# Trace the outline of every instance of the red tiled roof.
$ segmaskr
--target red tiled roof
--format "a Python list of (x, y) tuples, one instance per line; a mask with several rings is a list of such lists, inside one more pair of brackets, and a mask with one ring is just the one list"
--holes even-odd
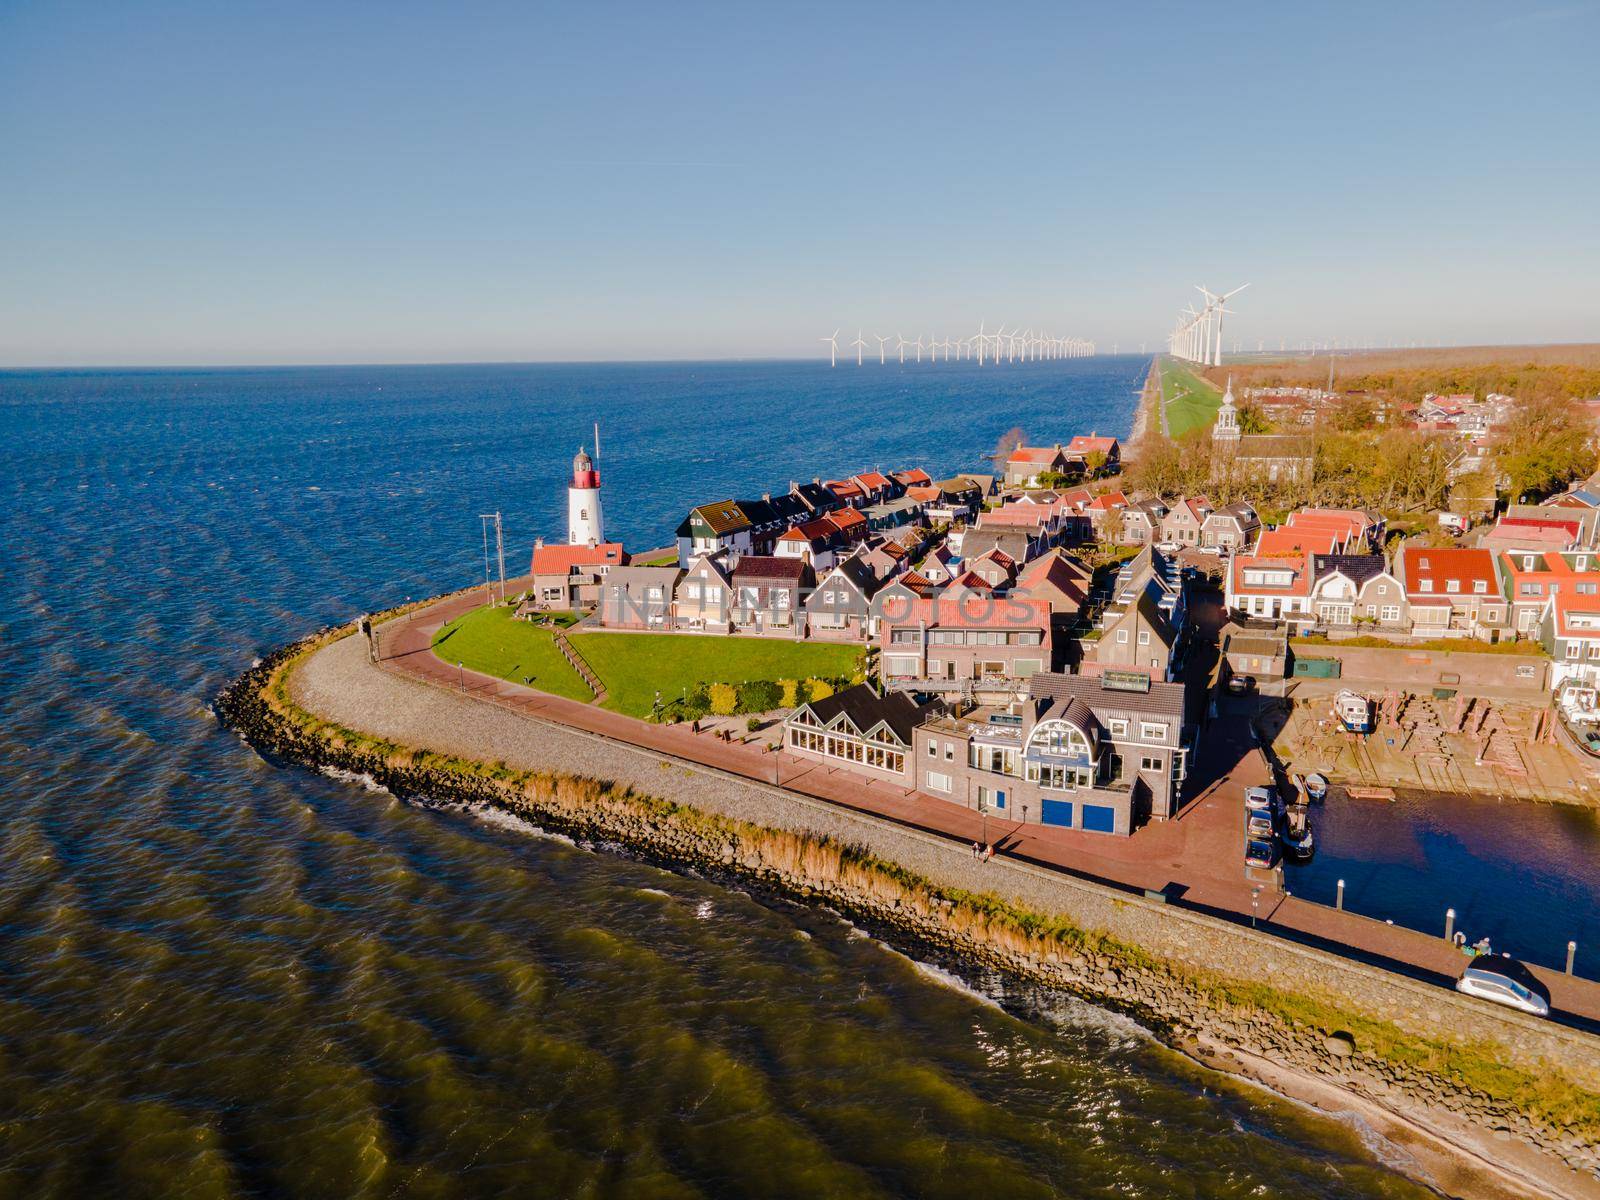
[(1015, 526), (1038, 527), (1049, 523), (1053, 516), (1054, 506), (1024, 503), (1007, 505), (982, 513), (977, 524), (981, 528), (987, 526)]
[(1307, 553), (1332, 554), (1337, 549), (1341, 539), (1335, 531), (1316, 528), (1298, 528), (1281, 527), (1262, 532), (1253, 555), (1258, 558), (1287, 557), (1300, 557)]
[(842, 500), (846, 500), (856, 497), (864, 496), (864, 490), (854, 482), (843, 480), (830, 480), (825, 482), (824, 486), (837, 497)]
[(892, 478), (906, 487), (925, 486), (932, 484), (931, 476), (925, 471), (919, 468), (912, 468), (891, 473)]
[(931, 627), (1026, 630), (1033, 629), (1048, 631), (1050, 623), (1049, 605), (1046, 600), (1011, 596), (995, 598), (981, 579), (974, 579), (978, 590), (965, 595), (917, 599), (902, 607), (897, 597), (891, 597), (883, 606), (883, 635), (886, 639), (892, 624), (907, 625), (925, 623)]
[[(1281, 596), (1303, 596), (1309, 593), (1310, 575), (1308, 556), (1304, 555), (1297, 558), (1282, 558), (1254, 556), (1236, 556), (1232, 561), (1230, 567), (1231, 590), (1236, 594), (1255, 594)], [(1277, 586), (1262, 584), (1248, 584), (1244, 582), (1245, 569), (1288, 570), (1292, 573), (1292, 580), (1288, 586)]]
[(1060, 446), (1042, 447), (1034, 447), (1018, 446), (1008, 457), (1007, 462), (1032, 463), (1051, 463), (1061, 451)]
[(1069, 451), (1079, 453), (1099, 452), (1108, 454), (1117, 444), (1117, 439), (1113, 437), (1102, 437), (1091, 435), (1075, 435), (1065, 448)]
[(851, 478), (865, 490), (880, 490), (890, 486), (891, 482), (888, 477), (878, 472), (864, 472)]
[(742, 577), (776, 579), (798, 582), (803, 578), (807, 569), (806, 563), (800, 558), (742, 555), (733, 571), (733, 576), (736, 580)]
[(824, 516), (797, 526), (790, 529), (780, 536), (778, 540), (796, 542), (829, 541), (840, 532), (839, 526), (828, 517)]
[(593, 545), (549, 545), (536, 547), (531, 558), (530, 573), (534, 575), (567, 575), (578, 567), (621, 564), (624, 560), (622, 543), (612, 542)]
[(907, 487), (906, 495), (912, 499), (924, 502), (933, 502), (939, 499), (942, 493), (938, 487), (913, 485)]
[[(1485, 595), (1498, 596), (1500, 592), (1492, 551), (1482, 548), (1435, 548), (1407, 547), (1404, 552), (1404, 574), (1409, 595)], [(1477, 593), (1474, 586), (1480, 582), (1487, 584), (1485, 593)], [(1450, 592), (1447, 585), (1452, 580), (1458, 584), (1458, 592)], [(1433, 585), (1425, 591), (1421, 586), (1425, 581)]]
[(840, 532), (847, 532), (855, 527), (865, 525), (868, 520), (859, 512), (852, 509), (842, 509), (829, 514), (821, 519), (832, 523)]
[(1094, 498), (1088, 507), (1098, 511), (1107, 511), (1117, 508), (1126, 508), (1129, 502), (1123, 492), (1115, 491), (1102, 494)]

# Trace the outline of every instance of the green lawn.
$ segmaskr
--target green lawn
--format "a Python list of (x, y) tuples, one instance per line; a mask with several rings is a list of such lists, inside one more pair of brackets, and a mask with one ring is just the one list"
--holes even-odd
[(555, 646), (551, 630), (513, 619), (511, 607), (478, 608), (442, 627), (433, 639), (434, 654), (451, 663), (462, 662), (467, 668), (519, 682), (548, 693), (586, 702), (592, 700), (592, 693)]
[(1162, 360), (1162, 378), (1166, 402), (1166, 413), (1169, 435), (1175, 439), (1196, 428), (1207, 428), (1214, 422), (1217, 411), (1221, 404), (1222, 394), (1210, 383), (1174, 360), (1166, 358)]
[(848, 676), (855, 673), (862, 648), (856, 646), (771, 639), (682, 634), (641, 634), (598, 632), (572, 635), (570, 641), (604, 683), (608, 693), (604, 706), (636, 717), (650, 716), (658, 689), (664, 701), (681, 696), (685, 689), (704, 683)]

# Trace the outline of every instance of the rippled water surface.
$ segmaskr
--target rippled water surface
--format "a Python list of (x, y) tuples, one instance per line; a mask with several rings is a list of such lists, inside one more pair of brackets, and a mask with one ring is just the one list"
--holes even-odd
[(208, 700), (261, 651), (333, 619), (462, 583), (482, 570), (478, 513), (503, 509), (514, 569), (536, 534), (560, 532), (566, 463), (596, 417), (603, 422), (608, 519), (633, 547), (663, 544), (686, 505), (841, 470), (921, 464), (936, 472), (972, 467), (1009, 426), (1051, 441), (1089, 428), (1126, 433), (1145, 363), (1100, 359), (1012, 370), (837, 370), (794, 364), (0, 375), (3, 509), (0, 909), (0, 1196), (1393, 1196), (1417, 1194), (1355, 1130), (1201, 1075), (1107, 1013), (1048, 996), (1009, 996), (1010, 1014), (819, 913), (774, 905), (467, 813), (406, 806), (356, 784), (269, 767), (207, 715)]

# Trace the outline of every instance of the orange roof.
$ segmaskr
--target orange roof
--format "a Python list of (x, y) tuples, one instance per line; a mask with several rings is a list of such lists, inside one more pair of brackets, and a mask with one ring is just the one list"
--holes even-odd
[(928, 485), (933, 482), (930, 475), (925, 471), (919, 468), (912, 468), (891, 473), (894, 479), (907, 487)]
[(939, 488), (930, 486), (914, 486), (907, 487), (906, 495), (913, 499), (926, 502), (932, 502), (939, 499), (941, 492)]
[(574, 568), (587, 566), (618, 565), (624, 561), (622, 543), (612, 542), (593, 545), (549, 545), (536, 547), (532, 555), (530, 573), (536, 575), (560, 575), (571, 574)]
[[(1294, 558), (1264, 558), (1260, 556), (1236, 556), (1232, 561), (1230, 567), (1231, 590), (1235, 593), (1247, 593), (1283, 596), (1288, 595), (1308, 595), (1310, 582), (1309, 556), (1304, 555)], [(1286, 585), (1253, 584), (1244, 582), (1244, 572), (1252, 568), (1291, 572), (1291, 582)]]
[(1126, 508), (1129, 502), (1123, 492), (1115, 491), (1102, 494), (1094, 498), (1088, 507), (1101, 511), (1106, 511), (1116, 508)]
[(1101, 437), (1093, 435), (1075, 435), (1065, 449), (1079, 453), (1087, 453), (1094, 452), (1109, 453), (1117, 444), (1117, 439), (1113, 437)]
[(854, 527), (867, 524), (867, 520), (860, 512), (853, 509), (846, 508), (829, 513), (821, 519), (830, 521), (843, 533)]
[(890, 486), (890, 480), (880, 472), (864, 472), (853, 477), (854, 481), (865, 489), (872, 490), (878, 490)]
[(1006, 459), (1010, 462), (1049, 463), (1061, 452), (1060, 446), (1042, 447), (1017, 446)]
[[(1404, 574), (1408, 593), (1424, 593), (1423, 582), (1430, 583), (1427, 594), (1450, 594), (1448, 583), (1456, 582), (1458, 594), (1499, 595), (1500, 591), (1492, 552), (1482, 548), (1429, 548), (1408, 546), (1404, 552)], [(1475, 585), (1480, 582), (1487, 584), (1485, 593), (1477, 593)]]
[(1336, 531), (1313, 528), (1292, 529), (1286, 526), (1264, 531), (1261, 535), (1254, 552), (1256, 558), (1301, 557), (1307, 553), (1324, 554), (1334, 554), (1341, 540)]
[(994, 597), (981, 579), (972, 576), (971, 582), (979, 589), (964, 595), (919, 599), (903, 604), (900, 597), (890, 597), (883, 605), (882, 637), (887, 641), (891, 626), (925, 623), (931, 627), (1048, 630), (1051, 621), (1048, 601), (1011, 595), (1001, 598)]

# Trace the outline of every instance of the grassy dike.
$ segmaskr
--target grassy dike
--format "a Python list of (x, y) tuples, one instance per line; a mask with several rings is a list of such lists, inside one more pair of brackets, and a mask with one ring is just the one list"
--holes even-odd
[[(324, 720), (294, 703), (287, 683), (297, 664), (350, 629), (325, 630), (262, 660), (218, 698), (216, 713), (261, 752), (275, 760), (366, 775), (398, 796), (427, 796), (503, 808), (570, 837), (616, 842), (660, 865), (695, 868), (712, 878), (831, 907), (903, 949), (958, 965), (994, 970), (1019, 982), (1061, 989), (1135, 1016), (1173, 1046), (1214, 1067), (1260, 1078), (1291, 1094), (1339, 1093), (1364, 1098), (1486, 1163), (1495, 1156), (1490, 1130), (1533, 1148), (1550, 1168), (1561, 1162), (1591, 1183), (1600, 1178), (1600, 1089), (1592, 1085), (1596, 1071), (1568, 1074), (1556, 1063), (1532, 1070), (1502, 1045), (1453, 1037), (1447, 1028), (1423, 1038), (1344, 1001), (1334, 988), (1319, 994), (1293, 993), (1158, 959), (1132, 944), (992, 895), (942, 887), (860, 846), (731, 819), (596, 780), (475, 762), (385, 741)], [(1248, 1068), (1252, 1062), (1274, 1068), (1266, 1075)]]

